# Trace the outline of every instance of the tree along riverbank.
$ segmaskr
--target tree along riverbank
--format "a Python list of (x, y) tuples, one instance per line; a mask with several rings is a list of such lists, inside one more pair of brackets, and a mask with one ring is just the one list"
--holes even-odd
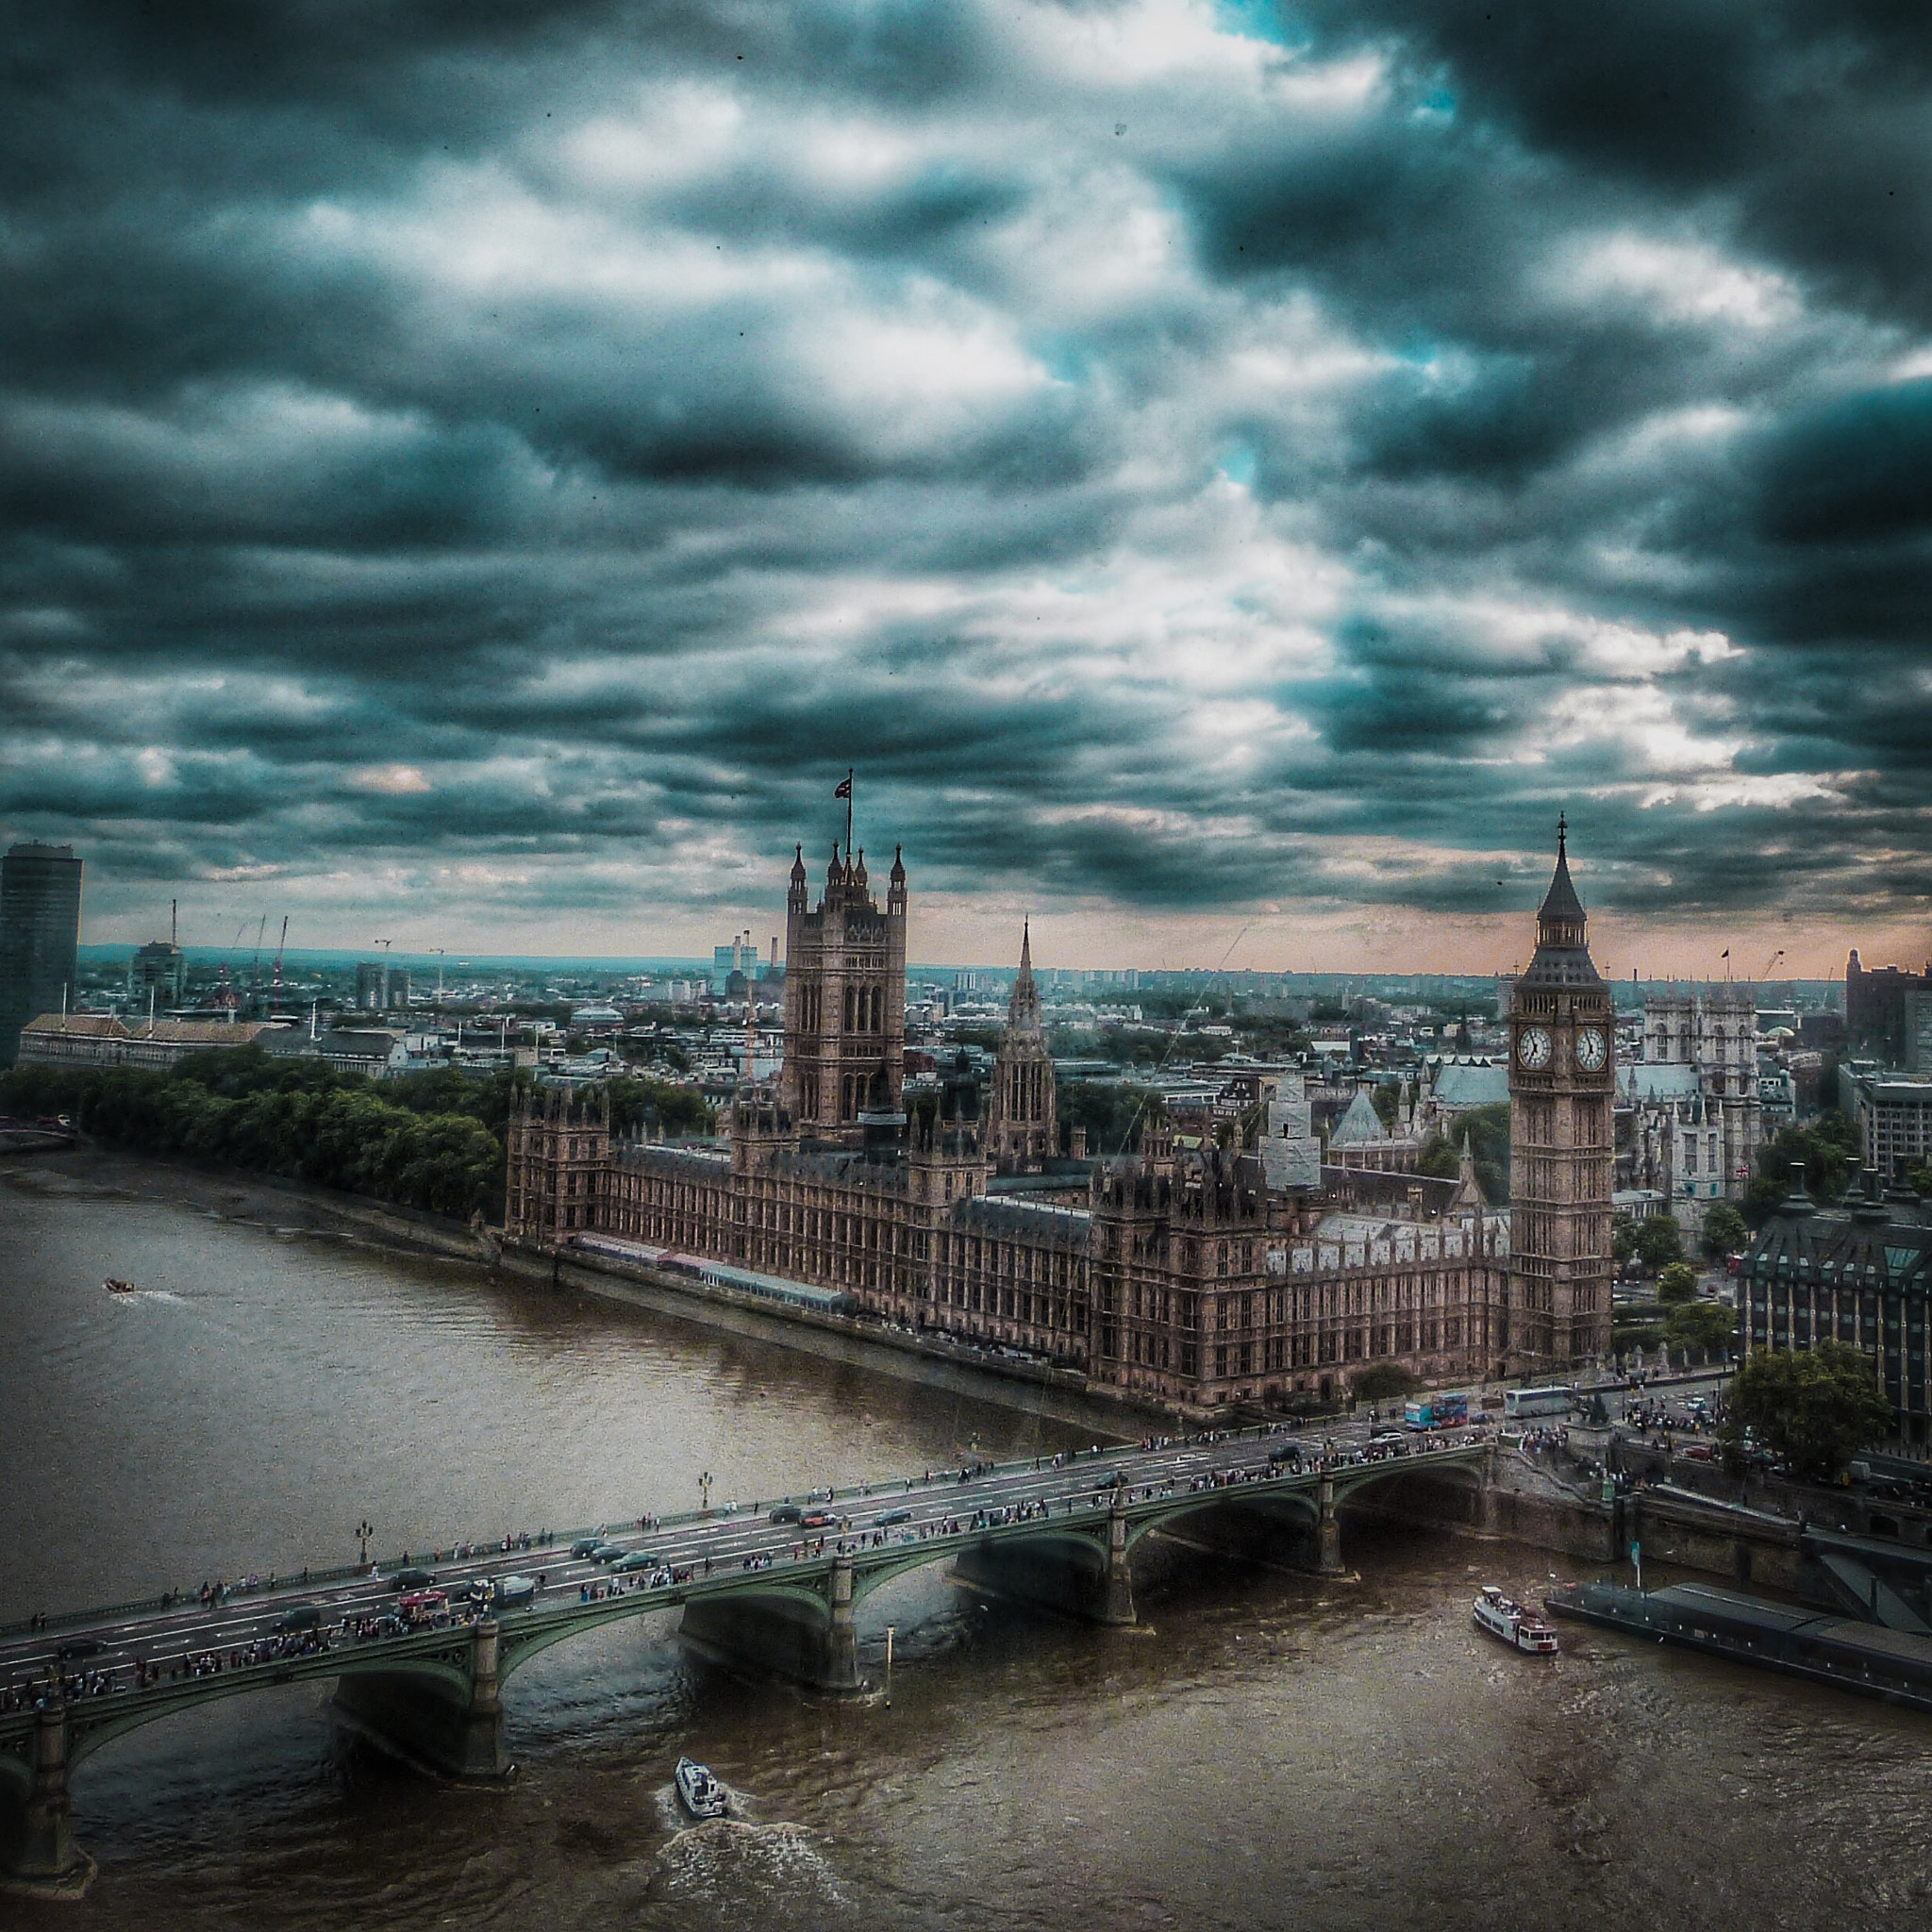
[[(297, 1180), (385, 1203), (466, 1221), (479, 1212), (491, 1224), (502, 1224), (508, 1121), (516, 1098), (518, 1075), (507, 1072), (481, 1078), (445, 1067), (382, 1079), (339, 1071), (318, 1058), (273, 1055), (252, 1044), (186, 1056), (170, 1071), (19, 1065), (0, 1076), (0, 1113), (29, 1119), (64, 1114), (83, 1132), (114, 1148)], [(619, 1074), (605, 1084), (614, 1132), (653, 1125), (672, 1135), (709, 1131), (714, 1114), (700, 1094), (647, 1078)]]
[(500, 1220), (504, 1183), (504, 1137), (512, 1091), (509, 1074), (483, 1081), (441, 1073), (411, 1074), (376, 1084), (362, 1075), (341, 1073), (320, 1059), (282, 1058), (250, 1047), (189, 1055), (169, 1071), (17, 1066), (0, 1077), (0, 1112), (29, 1118), (65, 1114), (78, 1130), (113, 1148), (294, 1179), (393, 1205), (466, 1220), (475, 1213)]

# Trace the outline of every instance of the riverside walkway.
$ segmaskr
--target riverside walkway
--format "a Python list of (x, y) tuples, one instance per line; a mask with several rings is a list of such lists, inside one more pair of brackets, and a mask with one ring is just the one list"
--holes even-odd
[(333, 1680), (337, 1710), (396, 1754), (445, 1776), (489, 1780), (512, 1773), (503, 1739), (502, 1682), (550, 1646), (607, 1623), (680, 1608), (682, 1636), (698, 1648), (838, 1692), (860, 1690), (855, 1607), (895, 1576), (945, 1560), (964, 1581), (1108, 1624), (1135, 1621), (1128, 1552), (1146, 1534), (1186, 1516), (1236, 1504), (1271, 1514), (1319, 1574), (1341, 1572), (1337, 1506), (1360, 1487), (1410, 1474), (1483, 1483), (1491, 1449), (1484, 1438), (1458, 1434), (1377, 1447), (1341, 1447), (1277, 1427), (1180, 1438), (964, 1469), (539, 1538), (503, 1536), (444, 1553), (289, 1577), (204, 1599), (200, 1591), (0, 1628), (0, 1870), (13, 1885), (55, 1891), (83, 1884), (91, 1865), (71, 1836), (68, 1775), (78, 1762), (120, 1735), (189, 1707), (271, 1686)]

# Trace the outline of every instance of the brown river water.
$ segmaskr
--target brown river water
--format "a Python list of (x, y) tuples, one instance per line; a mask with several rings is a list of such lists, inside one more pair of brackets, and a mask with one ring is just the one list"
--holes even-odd
[[(101, 1871), (78, 1905), (0, 1900), (0, 1926), (212, 1928), (474, 1927), (1215, 1928), (1922, 1926), (1932, 1890), (1932, 1722), (1571, 1625), (1554, 1664), (1513, 1657), (1470, 1629), (1467, 1606), (1479, 1581), (1537, 1590), (1558, 1560), (1526, 1547), (1346, 1524), (1349, 1586), (1150, 1541), (1136, 1575), (1141, 1627), (1104, 1632), (967, 1593), (928, 1570), (861, 1606), (867, 1665), (877, 1675), (886, 1620), (897, 1625), (892, 1701), (836, 1701), (735, 1675), (682, 1653), (665, 1616), (553, 1648), (506, 1687), (515, 1784), (482, 1793), (420, 1779), (336, 1727), (313, 1687), (263, 1692), (141, 1730), (83, 1763), (75, 1778), (75, 1829)], [(382, 1551), (694, 1507), (705, 1469), (720, 1500), (1090, 1441), (1092, 1433), (1028, 1409), (1024, 1390), (978, 1401), (855, 1352), (844, 1361), (275, 1225), (266, 1218), (64, 1184), (45, 1169), (0, 1196), (0, 1620), (242, 1573), (348, 1559), (365, 1514)], [(668, 1776), (680, 1750), (706, 1758), (739, 1794), (742, 1824), (680, 1830)], [(126, 1302), (102, 1291), (110, 1273), (142, 1284)]]

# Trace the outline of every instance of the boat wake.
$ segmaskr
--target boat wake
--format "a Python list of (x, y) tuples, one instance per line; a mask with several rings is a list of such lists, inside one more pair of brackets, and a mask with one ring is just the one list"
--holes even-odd
[(655, 1858), (646, 1886), (646, 1899), (656, 1910), (645, 1923), (675, 1924), (684, 1932), (729, 1932), (770, 1925), (831, 1923), (831, 1914), (846, 1910), (847, 1902), (810, 1832), (793, 1824), (757, 1825), (726, 1818), (697, 1824), (673, 1837)]

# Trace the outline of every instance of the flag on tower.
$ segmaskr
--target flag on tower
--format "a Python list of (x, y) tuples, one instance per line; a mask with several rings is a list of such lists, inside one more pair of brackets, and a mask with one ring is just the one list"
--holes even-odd
[(851, 799), (853, 792), (852, 777), (848, 774), (846, 779), (839, 783), (835, 790), (835, 799)]

